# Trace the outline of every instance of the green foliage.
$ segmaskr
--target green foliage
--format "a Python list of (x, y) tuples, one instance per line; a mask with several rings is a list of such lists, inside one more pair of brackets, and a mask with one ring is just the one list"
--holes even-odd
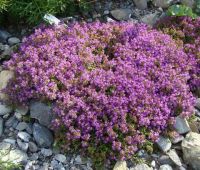
[(22, 20), (30, 24), (37, 24), (42, 20), (44, 15), (48, 13), (51, 14), (58, 16), (64, 16), (71, 15), (77, 13), (77, 11), (82, 10), (87, 10), (90, 4), (85, 1), (87, 0), (83, 0), (79, 2), (75, 0), (10, 0), (10, 4), (11, 4), (8, 9), (10, 15), (16, 19), (14, 20), (18, 19)]
[(167, 15), (172, 16), (188, 16), (194, 18), (198, 17), (197, 16), (190, 7), (183, 5), (173, 5), (170, 7), (169, 8), (167, 12)]
[(9, 0), (0, 0), (0, 13), (1, 13), (6, 10), (9, 4)]

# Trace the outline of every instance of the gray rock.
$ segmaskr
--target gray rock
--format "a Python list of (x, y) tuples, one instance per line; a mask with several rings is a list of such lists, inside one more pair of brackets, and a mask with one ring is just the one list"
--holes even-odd
[(55, 158), (54, 156), (55, 160), (56, 160), (62, 163), (65, 163), (66, 161), (66, 156), (62, 154), (57, 154), (56, 156), (55, 154)]
[(7, 100), (8, 100), (8, 97), (5, 93), (1, 92), (1, 90), (5, 88), (7, 85), (9, 80), (13, 78), (14, 76), (14, 72), (9, 70), (4, 70), (0, 72), (0, 96), (0, 100), (4, 100), (2, 101)]
[(0, 138), (2, 136), (3, 132), (3, 120), (0, 116)]
[(14, 163), (18, 163), (25, 162), (27, 161), (28, 157), (26, 153), (20, 150), (16, 149), (15, 150), (11, 150), (8, 155), (7, 155), (3, 157), (4, 161), (9, 161)]
[(171, 150), (167, 153), (167, 154), (174, 163), (178, 166), (182, 166), (182, 163), (179, 157), (176, 152), (177, 151), (173, 149)]
[(173, 144), (176, 144), (182, 141), (184, 138), (182, 135), (179, 135), (175, 137), (171, 140)]
[(160, 166), (159, 170), (173, 170), (171, 166), (166, 164), (161, 166)]
[(181, 2), (182, 4), (190, 7), (190, 8), (194, 8), (195, 2), (195, 0), (181, 0)]
[(18, 123), (18, 121), (15, 116), (10, 117), (5, 123), (5, 126), (8, 127), (10, 127)]
[(139, 164), (134, 167), (135, 168), (130, 168), (130, 170), (153, 170), (153, 168), (151, 168), (147, 165), (143, 163), (141, 164)]
[(53, 153), (51, 149), (47, 149), (43, 148), (41, 150), (42, 155), (45, 155), (43, 156), (48, 157), (52, 155)]
[(29, 109), (27, 106), (20, 106), (16, 108), (15, 112), (20, 114), (24, 116), (25, 115), (28, 113)]
[(159, 157), (158, 161), (160, 165), (166, 165), (164, 164), (174, 165), (174, 163), (170, 158), (168, 155), (163, 155)]
[(143, 23), (153, 26), (158, 20), (159, 18), (159, 13), (157, 12), (149, 14), (148, 14), (142, 17), (141, 20)]
[(12, 46), (12, 45), (19, 44), (20, 43), (20, 39), (15, 37), (10, 37), (8, 40), (8, 44)]
[(53, 141), (53, 136), (50, 130), (43, 126), (36, 123), (34, 123), (33, 128), (33, 135), (35, 139), (35, 140), (40, 147), (50, 147), (52, 145)]
[(117, 20), (121, 21), (124, 20), (129, 20), (129, 19), (131, 16), (132, 11), (129, 9), (116, 9), (109, 12), (111, 13), (109, 14), (113, 15), (111, 16)]
[(200, 99), (199, 97), (196, 101), (195, 107), (199, 110), (200, 110)]
[(17, 124), (19, 125), (16, 126), (16, 130), (22, 131), (26, 129), (27, 127), (27, 123), (25, 122), (21, 122)]
[(31, 137), (28, 133), (24, 132), (20, 131), (22, 132), (18, 132), (17, 136), (21, 139), (26, 142), (30, 142), (29, 141)]
[(154, 0), (152, 1), (153, 3), (156, 7), (167, 8), (172, 4), (173, 0)]
[(6, 105), (0, 103), (0, 115), (10, 114), (12, 112), (12, 108)]
[(147, 0), (133, 0), (137, 8), (143, 10), (147, 8)]
[(27, 152), (29, 144), (28, 146), (28, 143), (24, 142), (23, 142), (19, 139), (17, 139), (17, 143), (19, 147), (22, 151)]
[(38, 153), (34, 153), (28, 158), (31, 160), (37, 160), (39, 158), (39, 154)]
[(126, 161), (117, 161), (117, 162), (114, 167), (113, 170), (127, 170), (127, 165)]
[(182, 118), (178, 116), (177, 118), (176, 116), (174, 127), (176, 131), (180, 134), (184, 134), (189, 132), (190, 131), (190, 127), (186, 119)]
[(37, 152), (38, 148), (36, 144), (33, 142), (29, 142), (29, 150), (32, 152)]
[(27, 126), (26, 131), (30, 134), (34, 133), (33, 132), (33, 127), (32, 123), (28, 123)]
[(8, 38), (11, 37), (11, 34), (6, 31), (2, 30), (0, 30), (0, 42), (5, 43), (6, 43)]
[(16, 144), (16, 140), (12, 138), (7, 138), (2, 141), (4, 142), (14, 145)]
[(7, 155), (9, 152), (11, 148), (11, 144), (6, 142), (1, 142), (0, 145), (0, 153), (3, 155)]
[(199, 170), (200, 168), (200, 134), (192, 132), (191, 132), (187, 134), (185, 138), (182, 142), (182, 143), (181, 147), (182, 145), (183, 156), (185, 163), (189, 164), (194, 170)]
[(160, 136), (157, 142), (156, 142), (158, 146), (161, 151), (165, 152), (169, 151), (172, 145), (170, 140), (169, 139), (162, 136)]
[(34, 118), (38, 120), (41, 125), (47, 126), (47, 127), (51, 125), (51, 122), (53, 118), (53, 113), (51, 111), (51, 107), (43, 103), (39, 102), (32, 102), (30, 106), (30, 114), (31, 118)]

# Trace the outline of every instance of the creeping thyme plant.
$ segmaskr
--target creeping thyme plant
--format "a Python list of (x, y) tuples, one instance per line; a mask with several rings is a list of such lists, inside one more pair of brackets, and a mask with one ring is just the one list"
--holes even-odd
[(178, 44), (168, 35), (162, 33), (142, 24), (122, 23), (104, 23), (96, 22), (94, 23), (78, 23), (71, 25), (67, 28), (61, 25), (57, 28), (51, 27), (41, 27), (35, 31), (35, 33), (24, 39), (19, 51), (14, 54), (11, 60), (5, 63), (3, 67), (15, 71), (15, 78), (11, 81), (5, 90), (13, 103), (28, 103), (30, 99), (37, 99), (45, 101), (52, 102), (56, 118), (52, 123), (52, 127), (63, 148), (67, 150), (78, 150), (91, 157), (97, 162), (103, 162), (106, 160), (125, 160), (134, 156), (140, 148), (151, 149), (152, 144), (158, 137), (161, 133), (167, 134), (171, 132), (175, 117), (178, 115), (185, 117), (190, 116), (194, 99), (187, 83), (190, 78), (189, 72), (193, 67), (194, 61), (184, 52), (182, 44)]
[(182, 44), (184, 48), (185, 53), (187, 54), (190, 60), (190, 62), (193, 62), (193, 67), (190, 71), (190, 75), (189, 84), (191, 89), (194, 93), (195, 94), (200, 97), (200, 16), (196, 19), (192, 19), (191, 17), (185, 17), (168, 17), (164, 18), (157, 23), (156, 25), (157, 29), (158, 29), (171, 36), (177, 43), (178, 44)]

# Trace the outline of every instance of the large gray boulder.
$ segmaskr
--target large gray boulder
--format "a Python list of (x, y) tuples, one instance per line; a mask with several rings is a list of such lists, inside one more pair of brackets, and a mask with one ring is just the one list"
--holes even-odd
[(186, 163), (190, 164), (191, 166), (195, 170), (199, 170), (200, 168), (200, 134), (192, 132), (191, 132), (187, 134), (184, 140), (183, 139), (181, 146), (182, 144), (183, 157)]

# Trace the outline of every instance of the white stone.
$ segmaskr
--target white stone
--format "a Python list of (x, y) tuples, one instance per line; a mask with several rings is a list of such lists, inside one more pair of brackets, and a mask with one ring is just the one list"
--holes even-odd
[(29, 144), (28, 146), (28, 143), (24, 142), (23, 142), (19, 139), (17, 139), (17, 143), (20, 149), (23, 151), (27, 152)]
[(127, 170), (127, 166), (126, 161), (118, 161), (115, 165), (113, 170)]
[(181, 147), (182, 145), (183, 156), (185, 163), (189, 164), (194, 168), (192, 169), (199, 170), (200, 168), (200, 134), (192, 132), (191, 132), (187, 134), (185, 138), (182, 142), (182, 143)]
[(52, 151), (51, 149), (47, 149), (43, 148), (42, 147), (41, 152), (45, 157), (51, 156), (53, 152)]
[(20, 43), (20, 39), (15, 37), (12, 37), (8, 39), (8, 44), (12, 46), (13, 45)]
[(1, 104), (0, 102), (0, 115), (10, 114), (12, 112), (12, 108), (4, 104)]
[(137, 164), (134, 168), (130, 168), (130, 170), (153, 170), (153, 168), (151, 168), (147, 165), (143, 163), (141, 164)]
[(182, 166), (181, 160), (180, 159), (178, 155), (177, 154), (175, 149), (173, 149), (168, 152), (167, 153), (167, 154), (174, 163), (178, 166)]
[(57, 154), (57, 156), (56, 154), (54, 158), (58, 161), (64, 163), (66, 162), (66, 156), (62, 154)]
[[(4, 89), (7, 85), (9, 80), (14, 77), (14, 72), (9, 70), (4, 70), (0, 72), (0, 91)], [(7, 95), (4, 93), (0, 92), (0, 98), (1, 100), (5, 100), (8, 99)]]
[(173, 170), (171, 166), (166, 164), (165, 165), (161, 165), (159, 169), (160, 170)]
[(17, 136), (21, 139), (26, 142), (30, 142), (29, 141), (31, 137), (28, 133), (24, 132), (18, 132)]

